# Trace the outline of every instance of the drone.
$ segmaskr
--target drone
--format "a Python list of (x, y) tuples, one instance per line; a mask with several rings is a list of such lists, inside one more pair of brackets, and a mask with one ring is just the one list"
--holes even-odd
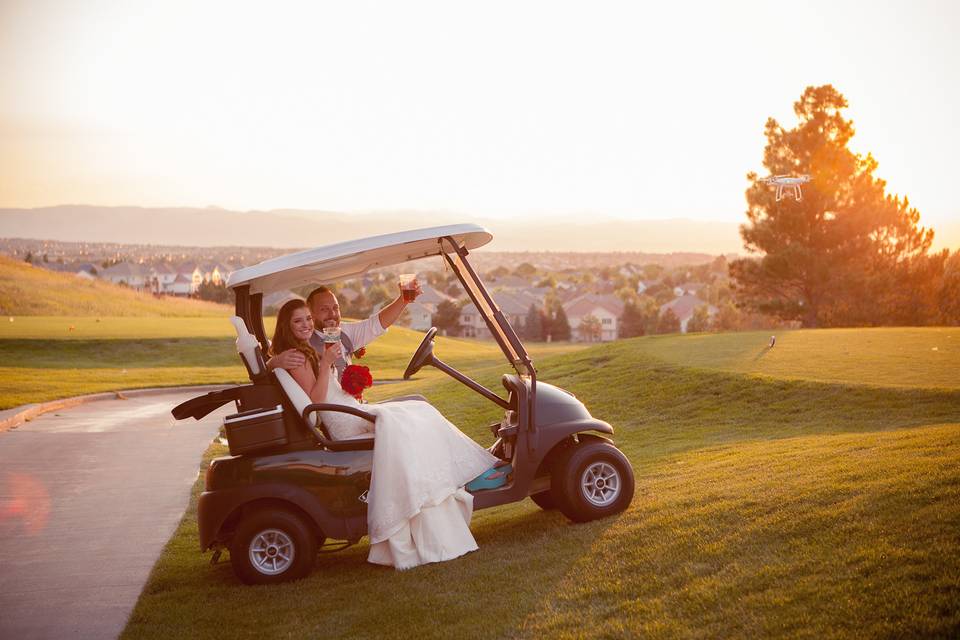
[(790, 195), (797, 201), (802, 200), (802, 195), (801, 184), (809, 182), (811, 179), (810, 175), (804, 174), (799, 176), (781, 175), (776, 175), (761, 179), (763, 183), (776, 186), (776, 201), (779, 202), (785, 195)]

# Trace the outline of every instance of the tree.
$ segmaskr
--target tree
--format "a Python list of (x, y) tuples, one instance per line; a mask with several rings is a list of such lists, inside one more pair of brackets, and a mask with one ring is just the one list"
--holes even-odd
[(438, 328), (444, 335), (459, 336), (461, 332), (460, 318), (461, 308), (454, 302), (447, 300), (443, 300), (438, 304), (436, 313), (432, 315), (432, 325)]
[(343, 314), (359, 318), (365, 318), (371, 314), (373, 306), (368, 299), (365, 294), (362, 286), (358, 286), (358, 293), (353, 299), (348, 301), (343, 307)]
[(714, 317), (712, 323), (712, 328), (721, 331), (735, 331), (741, 328), (741, 314), (733, 303), (728, 301), (720, 307), (718, 312)]
[(528, 311), (523, 328), (525, 338), (535, 341), (540, 341), (544, 340), (543, 321), (543, 313), (533, 304), (531, 304)]
[(568, 341), (571, 337), (571, 330), (567, 316), (561, 304), (557, 304), (552, 312), (549, 324), (550, 329), (549, 332), (553, 340)]
[(641, 336), (645, 335), (647, 331), (647, 319), (635, 301), (630, 301), (625, 303), (619, 324), (619, 338), (627, 338)]
[(581, 340), (589, 342), (595, 342), (600, 340), (602, 329), (602, 325), (600, 319), (591, 314), (589, 314), (581, 318), (578, 328), (578, 335)]
[(700, 305), (694, 310), (693, 314), (689, 320), (686, 329), (687, 333), (705, 332), (709, 329), (711, 319), (710, 317), (708, 305)]
[(28, 250), (24, 259), (25, 263), (32, 264), (32, 258), (33, 260), (32, 252)]
[(749, 173), (747, 223), (740, 228), (745, 248), (763, 256), (736, 260), (729, 265), (739, 306), (790, 320), (800, 320), (805, 327), (893, 322), (898, 317), (916, 321), (916, 313), (909, 313), (919, 305), (926, 314), (935, 296), (930, 294), (931, 280), (947, 256), (927, 256), (934, 231), (918, 227), (919, 213), (906, 198), (885, 195), (885, 182), (873, 176), (878, 164), (873, 157), (853, 153), (847, 146), (854, 133), (853, 123), (841, 115), (848, 102), (831, 84), (818, 87), (808, 87), (793, 108), (800, 123), (789, 131), (770, 117), (765, 126), (766, 143), (763, 165), (772, 174), (811, 175), (811, 182), (802, 186), (802, 201), (785, 197), (778, 202), (773, 191), (756, 172)]
[(947, 325), (960, 325), (960, 249), (951, 255), (946, 264), (942, 287), (940, 291), (938, 304), (941, 316), (941, 323)]
[(370, 310), (371, 310), (378, 305), (383, 305), (392, 300), (396, 295), (396, 289), (393, 290), (394, 295), (392, 296), (383, 285), (374, 285), (367, 290), (366, 294), (366, 298), (370, 306)]
[(625, 304), (620, 326), (619, 337), (624, 338), (655, 334), (659, 315), (659, 306), (656, 301), (648, 296), (641, 296), (634, 302)]
[(536, 267), (529, 263), (525, 262), (519, 265), (514, 271), (515, 275), (522, 278), (529, 279), (536, 275), (537, 271)]
[(216, 284), (211, 281), (204, 281), (199, 286), (196, 292), (197, 297), (204, 300), (220, 303), (230, 303), (233, 297), (232, 293), (223, 282)]
[(680, 323), (679, 319), (672, 308), (667, 308), (660, 313), (657, 323), (655, 333), (659, 334), (676, 333), (680, 331)]

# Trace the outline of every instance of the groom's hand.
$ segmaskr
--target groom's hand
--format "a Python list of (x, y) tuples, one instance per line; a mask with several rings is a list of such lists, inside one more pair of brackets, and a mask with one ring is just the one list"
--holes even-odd
[(301, 367), (305, 361), (305, 356), (299, 351), (295, 349), (289, 349), (269, 359), (268, 368), (273, 369), (281, 368), (289, 370)]
[[(420, 283), (415, 277), (410, 284), (410, 289), (412, 289), (414, 299), (420, 296), (423, 292)], [(398, 283), (399, 300), (407, 301), (404, 298), (404, 289), (402, 285)]]

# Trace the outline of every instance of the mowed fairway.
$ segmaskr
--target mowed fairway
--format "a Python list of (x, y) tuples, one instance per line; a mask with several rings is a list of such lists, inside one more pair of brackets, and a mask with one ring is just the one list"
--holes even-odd
[(828, 329), (813, 331), (777, 331), (775, 347), (768, 348), (771, 334), (767, 332), (657, 336), (641, 342), (640, 347), (644, 353), (687, 367), (701, 367), (785, 378), (886, 386), (959, 389), (960, 380), (957, 367), (960, 362), (960, 327), (924, 327), (920, 328)]
[[(243, 382), (247, 376), (237, 356), (234, 344), (236, 336), (225, 309), (222, 317), (110, 317), (22, 316), (0, 322), (0, 410), (25, 404), (89, 393), (136, 388)], [(395, 327), (368, 349), (367, 357), (357, 363), (368, 365), (378, 380), (400, 379), (410, 357), (423, 337), (422, 333), (399, 327)], [(441, 337), (437, 339), (446, 361), (455, 366), (473, 367), (497, 361), (500, 353), (494, 343)], [(566, 344), (544, 344), (531, 347), (535, 355), (578, 350), (581, 346)], [(444, 375), (432, 368), (419, 374), (420, 379), (438, 379)], [(265, 318), (267, 335), (272, 335), (275, 318)]]
[[(819, 367), (822, 351), (809, 353), (805, 379), (779, 377), (768, 371), (743, 371), (703, 356), (689, 367), (677, 353), (729, 352), (729, 341), (743, 340), (749, 350), (760, 335), (672, 337), (670, 362), (654, 354), (663, 338), (641, 338), (538, 359), (540, 378), (576, 393), (596, 415), (617, 427), (616, 442), (634, 463), (638, 491), (628, 512), (606, 520), (576, 526), (528, 501), (475, 513), (472, 527), (481, 550), (456, 561), (399, 572), (365, 563), (366, 542), (338, 554), (321, 555), (310, 579), (276, 587), (241, 587), (225, 561), (211, 567), (198, 551), (194, 504), (160, 559), (125, 632), (125, 637), (349, 637), (353, 638), (650, 637), (823, 637), (956, 636), (960, 631), (960, 393), (945, 373), (931, 373), (931, 388), (924, 388), (912, 372), (903, 380), (894, 375), (901, 357), (895, 346), (915, 330), (881, 330), (868, 362), (850, 362), (846, 377), (841, 366)], [(497, 409), (457, 383), (433, 377), (377, 389), (374, 397), (419, 390), (480, 443), (491, 440), (484, 424), (498, 417)], [(466, 371), (494, 389), (503, 368), (479, 362)], [(952, 368), (960, 367), (956, 350), (942, 350)], [(819, 341), (818, 332), (793, 332), (798, 340)], [(887, 371), (883, 378), (867, 379), (861, 370)], [(793, 369), (805, 362), (799, 350), (791, 355)], [(843, 350), (842, 334), (828, 340)]]

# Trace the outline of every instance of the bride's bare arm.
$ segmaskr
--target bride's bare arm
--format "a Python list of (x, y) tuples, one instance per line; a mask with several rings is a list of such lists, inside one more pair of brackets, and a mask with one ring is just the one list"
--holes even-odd
[(339, 344), (325, 350), (320, 356), (319, 373), (315, 376), (308, 360), (302, 366), (290, 370), (290, 374), (307, 393), (312, 403), (323, 403), (326, 398), (332, 372), (331, 367), (339, 356)]
[(289, 372), (294, 379), (307, 393), (312, 403), (321, 403), (325, 400), (329, 374), (329, 368), (321, 368), (320, 375), (315, 375), (308, 361), (294, 369), (290, 369)]

